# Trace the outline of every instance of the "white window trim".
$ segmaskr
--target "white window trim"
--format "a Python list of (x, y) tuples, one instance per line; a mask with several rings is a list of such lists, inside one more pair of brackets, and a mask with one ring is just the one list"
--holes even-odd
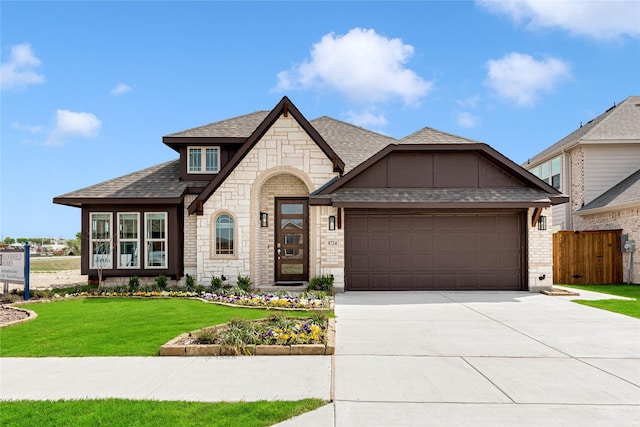
[[(167, 269), (168, 267), (169, 254), (168, 245), (168, 212), (144, 212), (144, 254), (145, 252), (144, 267), (146, 269)], [(164, 248), (165, 254), (164, 261), (164, 265), (160, 266), (152, 266), (148, 265), (148, 260), (149, 256), (148, 245), (149, 242), (164, 242)], [(149, 238), (148, 219), (148, 215), (163, 214), (165, 218), (164, 219), (164, 238)]]
[[(219, 173), (220, 169), (220, 146), (188, 146), (186, 153), (186, 166), (188, 174), (215, 174)], [(217, 169), (213, 171), (206, 171), (206, 149), (216, 149), (216, 157)], [(200, 149), (200, 163), (201, 169), (198, 171), (192, 171), (190, 168), (190, 151), (193, 149)]]
[[(212, 237), (211, 244), (211, 259), (238, 259), (238, 224), (237, 217), (231, 212), (227, 210), (216, 211), (212, 216), (212, 220), (211, 233)], [(220, 216), (225, 214), (230, 216), (233, 221), (233, 253), (229, 254), (217, 254), (217, 250), (216, 239), (217, 238), (216, 231), (217, 229), (216, 224), (217, 220)]]
[[(546, 161), (541, 163), (530, 169), (530, 172), (548, 184), (552, 186), (553, 180), (553, 176), (558, 175), (559, 177), (559, 184), (557, 189), (560, 190), (562, 187), (562, 174), (563, 166), (561, 156), (557, 156)], [(560, 171), (554, 175), (552, 168), (552, 162), (557, 159), (560, 159)], [(542, 176), (542, 169), (543, 165), (547, 165), (549, 174), (548, 176)]]
[[(110, 212), (89, 212), (89, 257), (90, 255), (89, 264), (90, 264), (89, 268), (95, 270), (104, 269), (112, 269), (113, 265), (113, 220), (113, 214)], [(98, 215), (108, 215), (109, 219), (109, 239), (93, 239), (93, 217)], [(94, 242), (107, 243), (110, 249), (109, 256), (109, 264), (97, 265), (94, 262), (94, 254), (93, 252)]]
[[(117, 250), (118, 256), (117, 269), (140, 269), (140, 224), (140, 212), (117, 212), (118, 234), (118, 239)], [(120, 219), (122, 215), (136, 215), (137, 230), (136, 231), (137, 239), (127, 239), (121, 238), (121, 228)], [(130, 266), (125, 266), (121, 265), (122, 254), (121, 251), (121, 243), (125, 243), (128, 242), (137, 242), (137, 250), (138, 254), (137, 259), (137, 264)]]

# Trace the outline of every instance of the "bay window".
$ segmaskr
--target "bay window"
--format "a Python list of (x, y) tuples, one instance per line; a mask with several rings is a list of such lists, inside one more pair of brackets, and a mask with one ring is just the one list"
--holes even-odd
[(112, 266), (112, 241), (111, 237), (112, 223), (112, 213), (90, 213), (90, 245), (91, 251), (90, 268), (97, 269), (110, 269)]
[(118, 250), (119, 268), (139, 268), (139, 213), (118, 213), (119, 241)]
[(145, 223), (146, 233), (145, 237), (146, 249), (146, 259), (145, 268), (167, 268), (167, 213), (145, 213)]

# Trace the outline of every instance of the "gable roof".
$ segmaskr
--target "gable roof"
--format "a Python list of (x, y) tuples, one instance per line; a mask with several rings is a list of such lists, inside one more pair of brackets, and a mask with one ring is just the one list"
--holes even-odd
[(184, 194), (191, 191), (199, 193), (206, 183), (202, 181), (180, 181), (180, 168), (179, 159), (147, 168), (133, 173), (74, 191), (54, 198), (53, 203), (78, 207), (85, 203), (96, 202), (97, 198), (115, 204), (133, 203), (137, 204), (158, 203), (180, 203)]
[(448, 144), (471, 143), (477, 143), (479, 142), (451, 134), (428, 127), (426, 127), (401, 139), (400, 142), (404, 144)]
[(533, 157), (526, 162), (527, 166), (532, 166), (558, 154), (564, 149), (568, 148), (580, 142), (591, 141), (607, 141), (636, 140), (640, 142), (640, 96), (630, 96), (619, 104), (608, 109), (603, 113), (577, 129), (557, 142)]
[(216, 138), (214, 137), (237, 138), (248, 138), (259, 125), (263, 122), (269, 111), (263, 110), (228, 119), (215, 122), (167, 135), (163, 138), (170, 138), (189, 137), (187, 138), (199, 137)]
[(609, 210), (627, 208), (625, 207), (636, 206), (640, 207), (640, 169), (634, 173), (577, 211), (576, 214), (590, 214)]
[(334, 164), (334, 170), (341, 173), (344, 171), (345, 166), (344, 162), (318, 132), (301, 113), (289, 99), (286, 95), (280, 101), (254, 130), (241, 147), (233, 156), (230, 160), (208, 184), (199, 196), (192, 202), (188, 208), (189, 214), (197, 213), (201, 211), (202, 206), (262, 137), (271, 127), (281, 115), (291, 115)]
[[(458, 207), (466, 203), (473, 203), (477, 207), (483, 204), (488, 205), (510, 203), (513, 207), (540, 206), (564, 203), (569, 199), (556, 189), (516, 164), (486, 144), (474, 142), (436, 131), (441, 136), (462, 140), (455, 143), (390, 144), (343, 176), (330, 182), (311, 195), (314, 204), (329, 204), (346, 207), (369, 207), (377, 203), (395, 203), (412, 204), (418, 207), (434, 207), (440, 201), (439, 207)], [(490, 189), (467, 188), (463, 189), (455, 188), (450, 189), (436, 188), (405, 189), (395, 188), (346, 188), (345, 184), (362, 174), (376, 163), (394, 152), (417, 152), (415, 151), (450, 152), (477, 151), (526, 185), (526, 187)], [(422, 134), (424, 138), (434, 130), (430, 129)], [(418, 141), (418, 137), (409, 140)], [(450, 203), (445, 206), (441, 203)]]

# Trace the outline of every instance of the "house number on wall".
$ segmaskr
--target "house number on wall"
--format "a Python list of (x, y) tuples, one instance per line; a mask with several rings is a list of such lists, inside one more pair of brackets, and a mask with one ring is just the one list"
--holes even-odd
[(338, 245), (338, 241), (334, 240), (328, 240), (327, 243), (328, 246), (336, 246)]

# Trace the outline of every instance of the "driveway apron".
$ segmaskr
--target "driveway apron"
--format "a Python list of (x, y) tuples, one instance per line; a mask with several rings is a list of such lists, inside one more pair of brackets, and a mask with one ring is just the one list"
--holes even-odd
[(351, 292), (336, 295), (337, 344), (334, 362), (334, 426), (465, 425), (474, 426), (553, 425), (595, 425), (638, 426), (640, 422), (640, 320), (576, 304), (561, 298), (522, 292)]

